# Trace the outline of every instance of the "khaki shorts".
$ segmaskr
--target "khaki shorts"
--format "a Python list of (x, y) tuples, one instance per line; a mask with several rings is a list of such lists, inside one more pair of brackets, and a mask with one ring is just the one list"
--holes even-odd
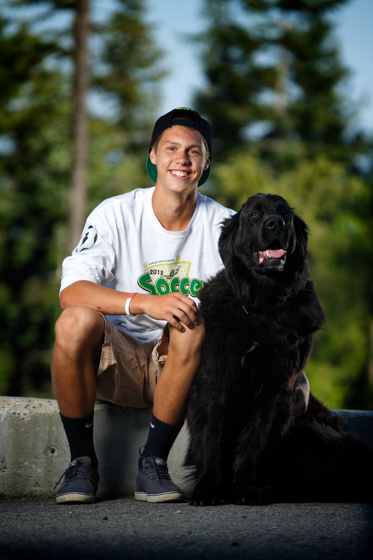
[(97, 400), (109, 401), (117, 405), (140, 408), (146, 408), (152, 406), (156, 384), (167, 357), (168, 331), (166, 326), (161, 340), (152, 341), (147, 343), (143, 343), (116, 328), (109, 320), (105, 318), (105, 336), (97, 372), (97, 391), (96, 396)]
[[(160, 340), (143, 343), (118, 329), (108, 320), (104, 316), (105, 322), (105, 336), (97, 372), (97, 389), (96, 396), (97, 400), (108, 401), (118, 405), (139, 408), (146, 408), (152, 406), (156, 384), (167, 358), (167, 353), (169, 336), (168, 327), (166, 326)], [(294, 388), (295, 392), (294, 415), (302, 414), (306, 411), (310, 392), (309, 382), (303, 371), (297, 378)]]

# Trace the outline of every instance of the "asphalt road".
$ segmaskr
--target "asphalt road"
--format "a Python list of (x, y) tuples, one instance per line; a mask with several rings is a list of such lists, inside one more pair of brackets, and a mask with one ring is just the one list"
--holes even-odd
[(179, 504), (150, 504), (123, 497), (99, 501), (95, 504), (73, 505), (66, 504), (56, 505), (54, 499), (33, 498), (33, 499), (0, 500), (0, 560), (29, 559), (65, 559), (94, 560), (103, 558), (113, 560), (125, 559), (180, 560), (186, 559), (305, 560), (341, 559), (352, 560), (373, 560), (373, 504), (279, 504), (258, 507), (229, 505), (201, 508), (191, 506), (187, 503)]

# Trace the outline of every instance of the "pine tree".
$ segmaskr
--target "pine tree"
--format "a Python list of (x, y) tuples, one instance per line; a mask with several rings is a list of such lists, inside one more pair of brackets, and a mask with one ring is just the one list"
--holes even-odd
[(127, 152), (143, 152), (144, 148), (148, 143), (154, 118), (154, 112), (159, 101), (158, 86), (165, 73), (160, 64), (164, 52), (154, 44), (150, 25), (145, 21), (145, 0), (117, 0), (116, 8), (106, 22), (95, 26), (96, 31), (99, 35), (101, 47), (97, 49), (95, 67), (92, 73), (92, 85), (95, 92), (102, 96), (103, 102), (113, 105), (112, 118), (125, 135), (125, 148)]
[(279, 169), (293, 165), (300, 156), (311, 158), (322, 153), (353, 167), (356, 151), (363, 151), (367, 146), (360, 134), (348, 138), (346, 134), (353, 113), (343, 94), (342, 87), (350, 73), (341, 63), (330, 15), (349, 0), (205, 0), (205, 15), (211, 22), (203, 41), (202, 59), (208, 84), (206, 88), (198, 93), (195, 104), (212, 122), (216, 140), (214, 151), (220, 160), (246, 146), (255, 146), (261, 157), (270, 161)]
[[(3, 394), (51, 396), (50, 362), (54, 339), (54, 324), (60, 312), (58, 301), (61, 259), (66, 255), (66, 225), (68, 221), (68, 185), (71, 172), (73, 65), (74, 42), (72, 33), (75, 9), (82, 0), (9, 0), (0, 6), (0, 314), (2, 318), (0, 329), (0, 390)], [(148, 99), (145, 94), (161, 75), (151, 73), (152, 57), (159, 55), (147, 33), (151, 31), (142, 22), (144, 0), (122, 0), (117, 5), (117, 34), (114, 33), (114, 13), (110, 26), (106, 20), (95, 26), (105, 30), (100, 36), (94, 26), (90, 35), (97, 41), (90, 53), (93, 70), (100, 70), (100, 91), (116, 100), (117, 110), (114, 119), (101, 113), (100, 116), (88, 114), (88, 194), (92, 197), (84, 211), (84, 219), (91, 207), (106, 197), (144, 184), (145, 166), (142, 152), (140, 172), (131, 157), (113, 158), (113, 152), (119, 149), (131, 154), (131, 145), (139, 145), (135, 122), (145, 129), (148, 125), (146, 108), (140, 111)], [(98, 66), (96, 58), (110, 49), (115, 52), (115, 42), (125, 39), (131, 48), (127, 57), (122, 43), (118, 48), (118, 58), (108, 56)], [(118, 78), (129, 75), (128, 88), (133, 97), (125, 93), (126, 84)], [(120, 20), (121, 9), (127, 9), (128, 17)], [(91, 89), (98, 86), (92, 71)], [(15, 4), (23, 6), (21, 10), (9, 10)], [(146, 46), (151, 51), (147, 57)], [(150, 134), (146, 134), (146, 145)]]
[(2, 17), (0, 25), (0, 249), (0, 314), (2, 318), (0, 330), (1, 345), (0, 358), (0, 386), (4, 394), (13, 395), (25, 394), (30, 387), (38, 386), (41, 393), (44, 389), (43, 384), (49, 376), (49, 349), (52, 343), (53, 331), (52, 326), (57, 316), (57, 300), (53, 293), (58, 293), (58, 286), (54, 281), (59, 244), (57, 234), (59, 224), (65, 215), (64, 210), (65, 194), (61, 185), (66, 184), (68, 170), (67, 161), (67, 122), (66, 82), (64, 77), (58, 70), (45, 68), (44, 61), (55, 52), (56, 45), (33, 33), (28, 24), (24, 22), (17, 26), (11, 18)]

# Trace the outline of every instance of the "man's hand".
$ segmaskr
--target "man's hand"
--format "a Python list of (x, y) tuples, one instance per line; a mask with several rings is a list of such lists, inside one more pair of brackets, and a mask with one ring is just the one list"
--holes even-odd
[(130, 310), (132, 314), (143, 313), (157, 320), (164, 320), (181, 332), (185, 331), (186, 328), (192, 329), (198, 322), (197, 306), (192, 299), (178, 292), (174, 293), (157, 296), (138, 294), (131, 300)]

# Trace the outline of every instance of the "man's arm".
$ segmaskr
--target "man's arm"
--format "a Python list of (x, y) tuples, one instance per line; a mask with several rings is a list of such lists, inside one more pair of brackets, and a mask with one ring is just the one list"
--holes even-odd
[[(178, 292), (160, 296), (156, 296), (144, 294), (138, 294), (131, 300), (130, 307), (131, 315), (144, 314), (157, 320), (164, 320), (181, 331), (185, 330), (185, 327), (192, 328), (198, 322), (197, 315), (197, 307), (194, 301), (190, 298)], [(125, 315), (125, 305), (130, 293), (121, 292), (87, 281), (82, 280), (74, 283), (62, 290), (60, 297), (60, 304), (62, 309), (73, 306), (80, 305), (84, 305), (95, 309), (104, 314), (113, 315)]]

